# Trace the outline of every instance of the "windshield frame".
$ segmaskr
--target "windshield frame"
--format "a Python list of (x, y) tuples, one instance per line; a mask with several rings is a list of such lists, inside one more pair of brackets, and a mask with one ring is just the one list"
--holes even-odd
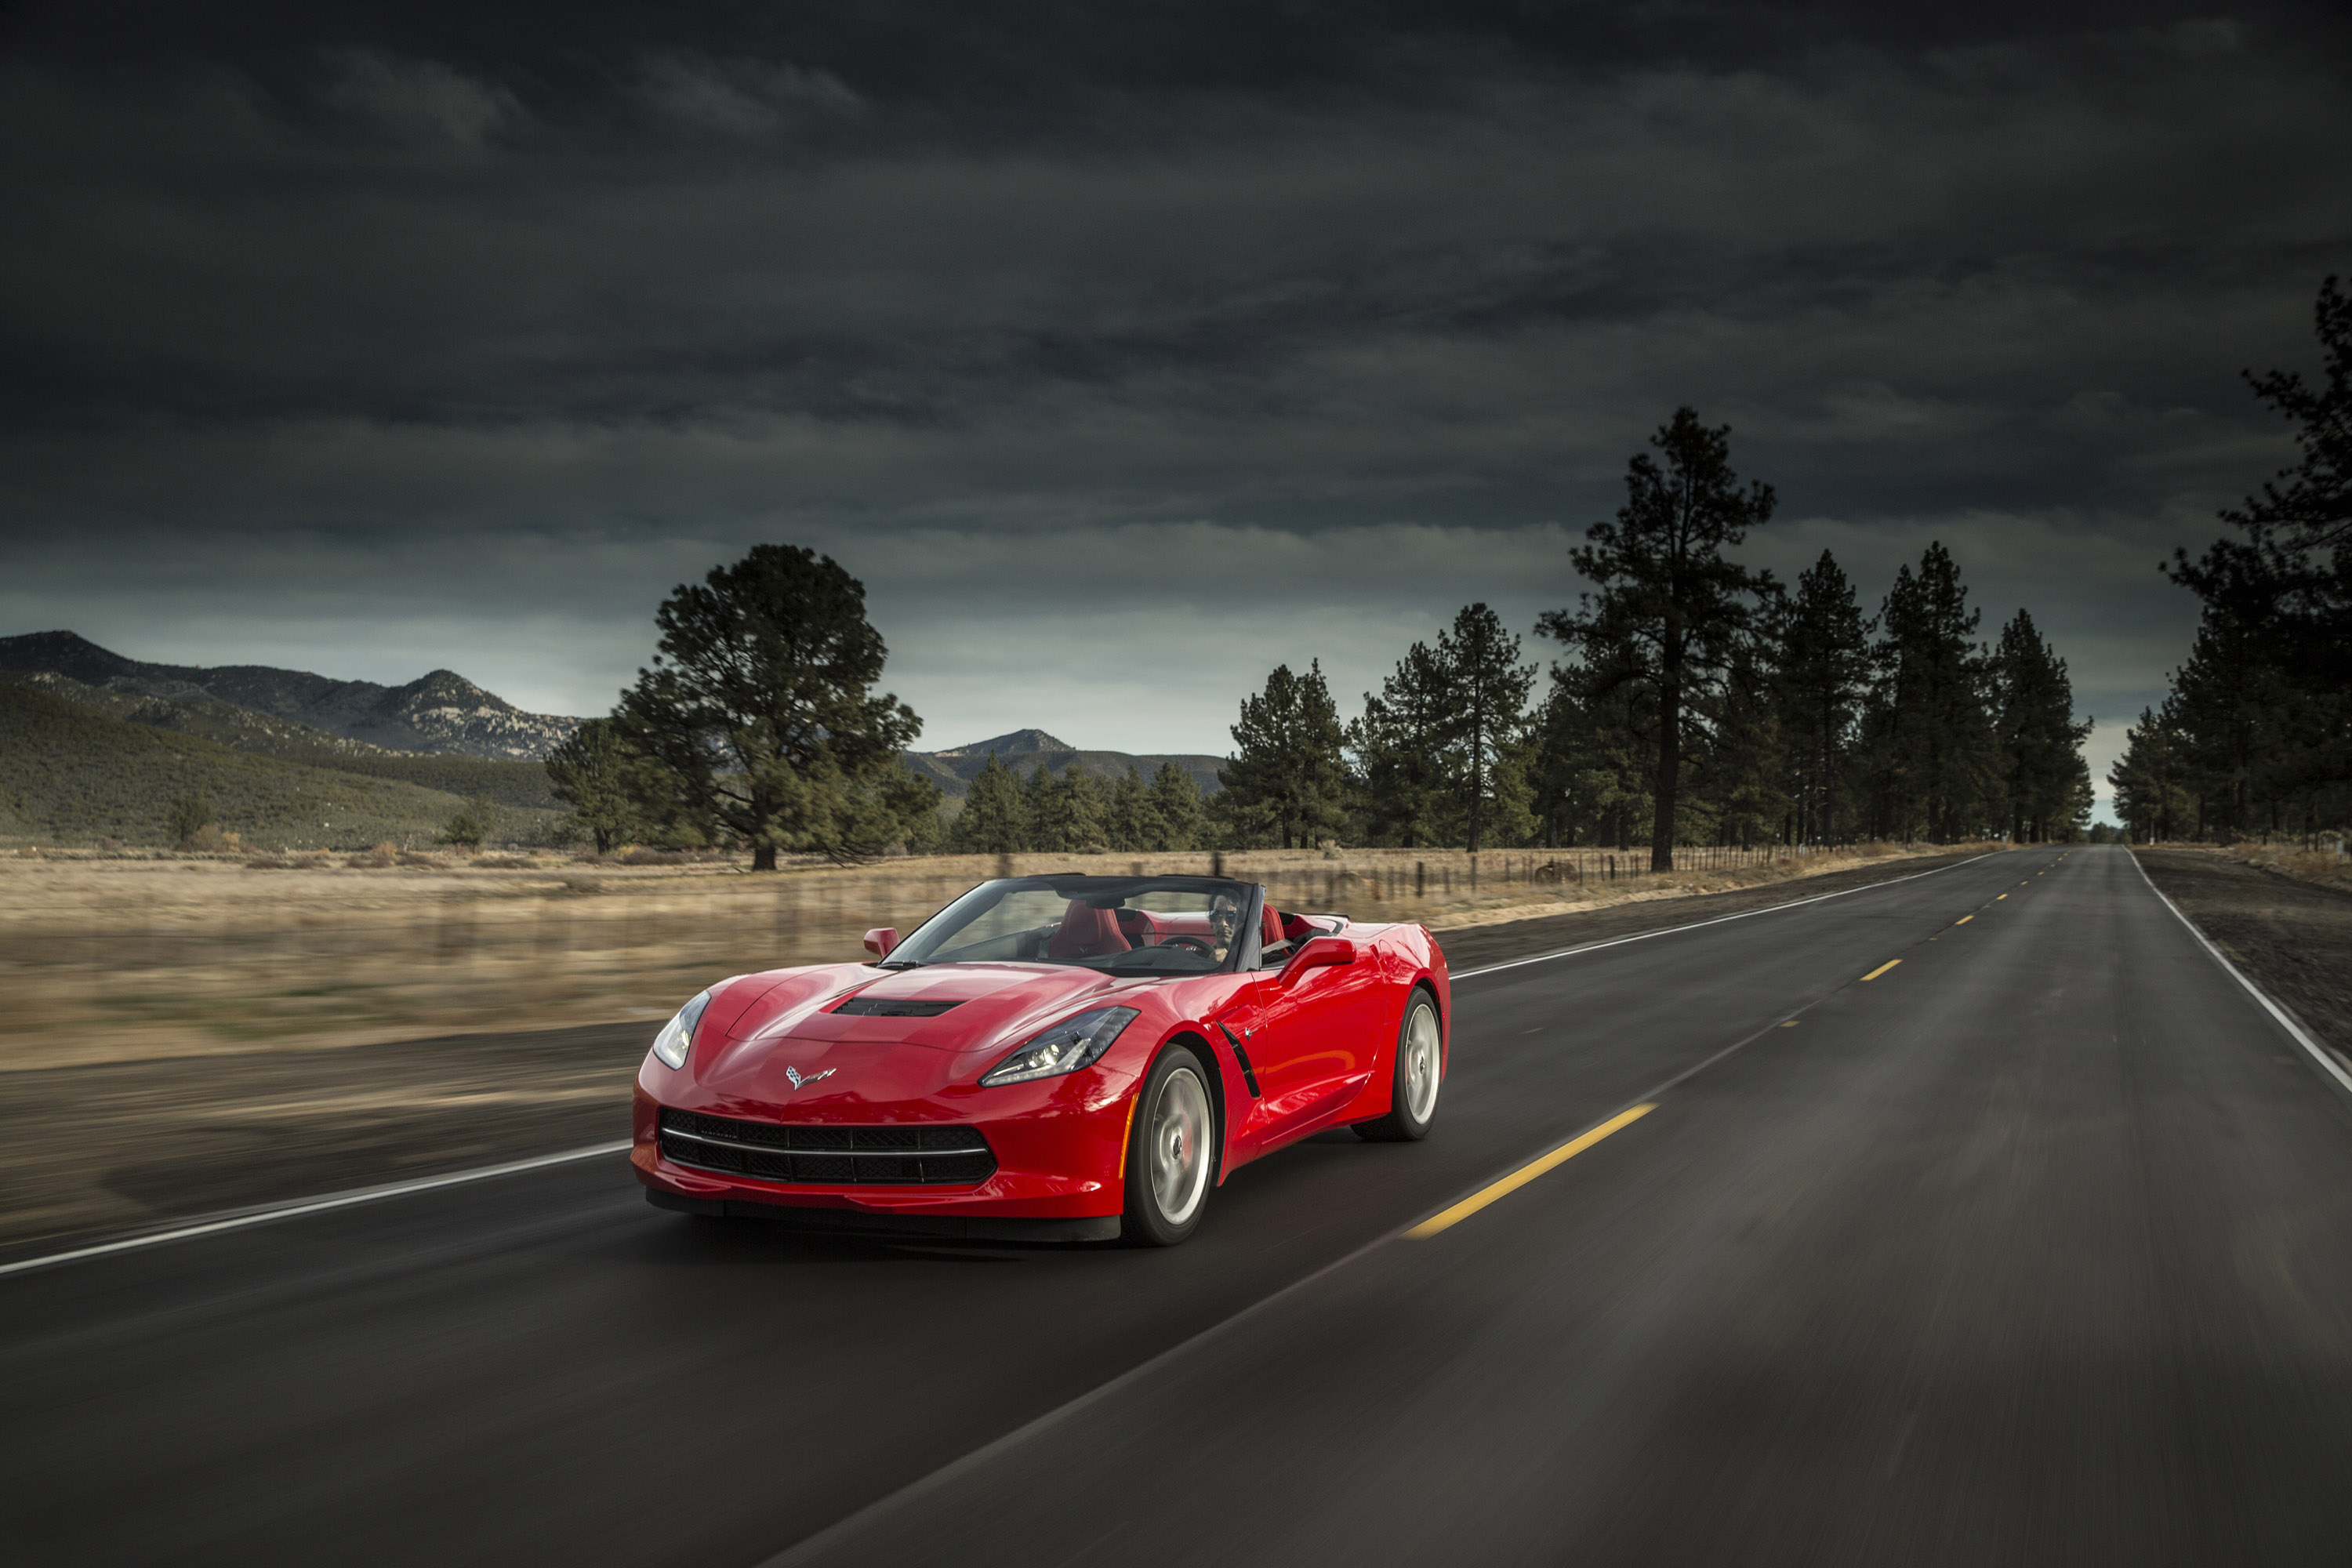
[[(1052, 968), (1091, 968), (1087, 965), (1041, 960), (1015, 959), (954, 960), (901, 959), (923, 936), (977, 896), (992, 889), (1003, 889), (988, 907), (1013, 891), (1045, 889), (1064, 898), (1128, 896), (1148, 889), (1213, 893), (1230, 890), (1240, 896), (1240, 923), (1224, 958), (1215, 968), (1157, 973), (1130, 973), (1124, 978), (1179, 979), (1244, 971), (1257, 965), (1265, 889), (1260, 885), (1234, 878), (1183, 875), (1113, 876), (1088, 872), (1051, 872), (988, 879), (974, 885), (906, 934), (874, 968), (952, 967), (964, 963), (1034, 963)], [(957, 931), (985, 911), (976, 910), (958, 920)]]

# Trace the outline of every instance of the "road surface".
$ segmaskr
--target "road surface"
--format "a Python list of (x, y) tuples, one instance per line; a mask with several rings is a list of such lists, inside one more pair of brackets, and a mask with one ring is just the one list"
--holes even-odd
[(1419, 1146), (1321, 1138), (1236, 1174), (1192, 1245), (1166, 1252), (849, 1245), (685, 1219), (646, 1207), (614, 1156), (0, 1277), (0, 1532), (10, 1563), (2315, 1563), (2352, 1562), (2352, 1104), (2158, 900), (2121, 848), (2013, 851), (1822, 900), (1475, 974), (1458, 983), (1454, 1061), (1435, 1135)]

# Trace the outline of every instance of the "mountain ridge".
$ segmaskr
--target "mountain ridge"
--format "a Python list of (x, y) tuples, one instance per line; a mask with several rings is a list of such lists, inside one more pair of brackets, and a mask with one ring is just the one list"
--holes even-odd
[(176, 702), (201, 698), (391, 752), (445, 753), (511, 761), (541, 761), (582, 721), (576, 717), (531, 713), (517, 708), (452, 670), (441, 668), (403, 686), (341, 680), (306, 671), (260, 665), (176, 666), (130, 659), (65, 629), (0, 638), (0, 674), (60, 676), (102, 691)]
[[(525, 712), (446, 668), (397, 688), (264, 665), (179, 666), (131, 659), (66, 629), (0, 637), (0, 680), (48, 687), (53, 694), (138, 723), (194, 735), (239, 749), (380, 776), (424, 777), (400, 760), (436, 756), (538, 763), (582, 721)], [(1225, 758), (1191, 753), (1136, 753), (1079, 747), (1034, 726), (933, 752), (903, 752), (905, 764), (952, 797), (962, 797), (992, 753), (1024, 777), (1042, 767), (1058, 776), (1076, 765), (1102, 776), (1115, 776), (1132, 764), (1148, 779), (1164, 763), (1174, 763), (1206, 794), (1215, 794)], [(511, 804), (537, 805), (541, 798), (537, 782), (450, 777), (432, 784), (493, 795)]]
[(955, 798), (963, 796), (992, 754), (1023, 778), (1042, 768), (1057, 776), (1078, 765), (1099, 776), (1115, 776), (1132, 764), (1148, 782), (1163, 763), (1173, 763), (1191, 776), (1205, 796), (1222, 788), (1217, 773), (1228, 759), (1202, 754), (1171, 753), (1136, 753), (1075, 747), (1044, 731), (1032, 728), (937, 752), (902, 753), (910, 769)]

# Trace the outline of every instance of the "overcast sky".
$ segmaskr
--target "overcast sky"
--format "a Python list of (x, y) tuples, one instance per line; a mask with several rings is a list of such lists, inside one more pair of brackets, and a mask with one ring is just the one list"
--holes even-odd
[(2324, 274), (2352, 271), (2352, 47), (2333, 7), (1939, 6), (1929, 22), (1883, 6), (887, 3), (572, 7), (94, 5), (15, 6), (0, 31), (0, 634), (63, 627), (155, 661), (277, 663), (394, 683), (446, 665), (536, 710), (601, 712), (652, 650), (652, 610), (672, 585), (763, 540), (812, 544), (858, 574), (930, 746), (1035, 724), (1085, 746), (1224, 752), (1236, 701), (1275, 664), (1320, 658), (1349, 710), (1410, 643), (1483, 598), (1522, 631), (1579, 592), (1567, 548), (1620, 500), (1625, 459), (1683, 402), (1731, 428), (1735, 464), (1782, 499), (1747, 553), (1787, 576), (1831, 547), (1875, 607), (1896, 564), (1945, 540), (1994, 632), (2023, 605), (2070, 661), (2099, 774), (2188, 647), (2194, 608), (2154, 567), (2294, 452), (2236, 373), (2315, 364), (2309, 306)]

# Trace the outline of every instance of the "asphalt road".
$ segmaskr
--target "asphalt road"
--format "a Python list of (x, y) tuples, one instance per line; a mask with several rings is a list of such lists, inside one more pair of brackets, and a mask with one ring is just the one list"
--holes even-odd
[[(2121, 849), (2014, 852), (1818, 902), (1493, 972), (1460, 982), (1454, 1060), (1436, 1133), (1421, 1146), (1319, 1139), (1237, 1174), (1193, 1245), (1161, 1253), (832, 1244), (680, 1218), (645, 1206), (617, 1159), (580, 1163), (0, 1278), (0, 1551), (10, 1563), (2328, 1563), (2352, 1562), (2352, 1109), (2159, 902)], [(1635, 1103), (1656, 1109), (1433, 1236), (1402, 1231)]]

